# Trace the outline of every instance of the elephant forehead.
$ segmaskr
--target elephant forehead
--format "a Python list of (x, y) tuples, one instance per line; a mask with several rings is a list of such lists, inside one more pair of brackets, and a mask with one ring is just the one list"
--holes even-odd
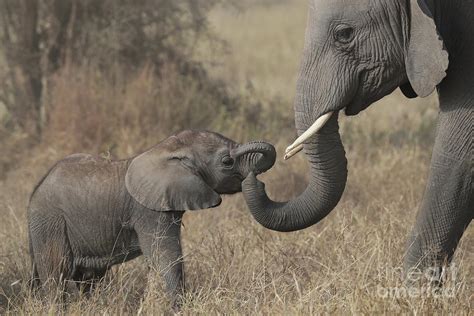
[(369, 11), (372, 5), (373, 0), (356, 0), (358, 1), (350, 0), (310, 0), (310, 12), (320, 18), (326, 20), (349, 18), (355, 16), (353, 15)]
[(195, 143), (212, 144), (212, 143), (219, 144), (223, 144), (232, 143), (233, 141), (217, 133), (208, 131), (201, 131), (187, 130), (183, 131), (176, 135), (182, 143), (187, 145), (191, 145)]
[[(196, 159), (205, 160), (208, 158), (212, 157), (217, 153), (227, 149), (230, 150), (238, 145), (237, 143), (217, 133), (205, 131), (186, 130), (168, 138), (164, 141), (150, 149), (149, 152), (164, 153), (173, 153), (185, 155), (193, 155)], [(155, 155), (151, 155), (149, 159), (152, 159)]]

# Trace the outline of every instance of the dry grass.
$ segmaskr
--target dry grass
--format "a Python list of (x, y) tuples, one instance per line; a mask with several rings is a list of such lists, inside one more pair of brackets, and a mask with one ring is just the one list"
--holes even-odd
[[(431, 298), (426, 296), (417, 297), (382, 298), (379, 289), (398, 287), (402, 284), (398, 273), (403, 259), (407, 235), (414, 221), (427, 176), (437, 108), (435, 99), (408, 101), (396, 93), (354, 118), (342, 118), (342, 132), (349, 163), (349, 179), (343, 198), (335, 210), (321, 223), (303, 231), (285, 234), (265, 230), (252, 219), (240, 195), (225, 198), (221, 207), (185, 215), (183, 234), (188, 294), (182, 314), (233, 314), (384, 313), (388, 312), (422, 314), (442, 313), (471, 314), (473, 307), (474, 230), (471, 224), (458, 249), (454, 261), (459, 270), (455, 281), (447, 284), (447, 288), (456, 288), (454, 297)], [(125, 82), (118, 91), (115, 87), (97, 86), (102, 81), (92, 82), (90, 74), (81, 79), (68, 74), (59, 80), (53, 103), (72, 102), (78, 106), (76, 114), (66, 109), (52, 118), (52, 135), (47, 135), (48, 143), (23, 152), (22, 163), (0, 183), (0, 236), (0, 313), (26, 314), (33, 313), (55, 314), (61, 307), (29, 294), (26, 282), (30, 274), (25, 214), (26, 203), (32, 187), (53, 161), (74, 149), (81, 148), (99, 152), (113, 148), (110, 142), (116, 143), (116, 154), (124, 157), (162, 138), (167, 129), (177, 130), (186, 126), (172, 126), (174, 115), (187, 115), (193, 101), (175, 103), (172, 107), (160, 106), (153, 88), (154, 84), (146, 71)], [(214, 29), (229, 41), (230, 55), (212, 56), (217, 65), (210, 65), (214, 76), (232, 84), (238, 93), (253, 88), (266, 111), (280, 112), (291, 122), (281, 122), (278, 126), (292, 126), (291, 103), (302, 41), (305, 17), (305, 0), (255, 7), (245, 12), (218, 11), (213, 13)], [(114, 269), (91, 299), (73, 299), (66, 312), (74, 314), (133, 314), (137, 313), (154, 314), (166, 312), (166, 301), (156, 277), (149, 275), (142, 258)], [(290, 162), (279, 161), (273, 170), (263, 176), (272, 197), (282, 199), (293, 197), (305, 188), (307, 166), (302, 156)], [(271, 124), (261, 126), (261, 135), (276, 144), (280, 153), (294, 134), (276, 133)], [(260, 134), (244, 132), (225, 123), (211, 127), (241, 141)], [(164, 129), (146, 130), (149, 124), (141, 121), (151, 117), (159, 119), (159, 124), (169, 124)], [(181, 118), (175, 122), (200, 125), (205, 118), (191, 116), (190, 121)], [(90, 104), (104, 105), (91, 113), (101, 113), (98, 117), (86, 114)], [(87, 119), (83, 125), (72, 127), (84, 114)], [(187, 95), (174, 86), (169, 94)], [(113, 110), (124, 114), (116, 116), (107, 115)], [(133, 125), (120, 120), (138, 120)], [(93, 143), (83, 143), (84, 139), (94, 139)], [(135, 126), (130, 131), (120, 126)], [(179, 112), (167, 112), (178, 106)]]

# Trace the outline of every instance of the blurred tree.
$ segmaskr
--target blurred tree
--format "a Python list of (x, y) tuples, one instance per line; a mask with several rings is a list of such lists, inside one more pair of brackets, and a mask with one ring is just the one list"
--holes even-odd
[(109, 69), (114, 65), (119, 64), (121, 69), (131, 71), (138, 69), (146, 63), (151, 63), (158, 72), (163, 64), (171, 61), (179, 66), (182, 71), (199, 76), (203, 74), (203, 68), (192, 62), (191, 56), (196, 43), (201, 40), (216, 40), (209, 31), (206, 15), (211, 8), (226, 0), (1, 0), (0, 5), (0, 53), (4, 60), (4, 70), (0, 76), (0, 99), (7, 107), (16, 125), (28, 130), (28, 123), (33, 121), (35, 131), (39, 136), (47, 120), (47, 105), (49, 77), (66, 64), (87, 64), (97, 66), (98, 71)]

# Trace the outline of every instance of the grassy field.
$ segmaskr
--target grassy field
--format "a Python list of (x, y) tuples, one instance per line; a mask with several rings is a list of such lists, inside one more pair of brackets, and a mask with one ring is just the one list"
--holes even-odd
[[(425, 295), (404, 296), (387, 295), (388, 289), (401, 288), (400, 268), (402, 264), (407, 236), (413, 224), (423, 192), (428, 171), (437, 111), (436, 97), (410, 101), (395, 92), (356, 117), (341, 117), (342, 137), (348, 157), (349, 179), (342, 200), (333, 212), (321, 223), (302, 231), (291, 233), (281, 233), (268, 231), (255, 222), (247, 210), (241, 195), (226, 197), (219, 208), (184, 215), (183, 237), (188, 295), (182, 310), (182, 314), (260, 314), (357, 313), (470, 314), (474, 308), (473, 295), (474, 229), (472, 225), (466, 232), (454, 259), (457, 272), (456, 279), (445, 284), (453, 293), (436, 298)], [(196, 54), (205, 62), (212, 76), (230, 84), (235, 93), (252, 94), (260, 101), (263, 111), (280, 113), (278, 126), (287, 127), (278, 132), (269, 124), (262, 125), (262, 131), (249, 134), (223, 124), (217, 130), (241, 141), (256, 134), (277, 145), (279, 157), (275, 167), (262, 177), (271, 197), (282, 200), (298, 195), (306, 186), (307, 166), (303, 156), (284, 163), (281, 158), (284, 147), (294, 138), (292, 103), (306, 20), (306, 0), (296, 0), (249, 6), (247, 10), (220, 9), (211, 13), (213, 31), (227, 41), (226, 54), (208, 47), (201, 47)], [(27, 244), (26, 204), (33, 185), (52, 163), (71, 149), (63, 144), (74, 140), (58, 134), (56, 143), (22, 152), (21, 163), (0, 182), (0, 298), (0, 313), (27, 314), (56, 314), (62, 308), (30, 293), (26, 287), (30, 272)], [(79, 314), (157, 314), (167, 312), (166, 301), (158, 278), (148, 271), (143, 257), (113, 269), (91, 298), (73, 299), (66, 313)], [(119, 148), (119, 156), (130, 155), (143, 144), (137, 145), (134, 138), (124, 137), (120, 140), (129, 143)], [(133, 131), (123, 131), (123, 135), (133, 135)], [(66, 130), (67, 122), (58, 121)], [(97, 153), (107, 147), (97, 147)], [(67, 100), (71, 93), (62, 95)]]

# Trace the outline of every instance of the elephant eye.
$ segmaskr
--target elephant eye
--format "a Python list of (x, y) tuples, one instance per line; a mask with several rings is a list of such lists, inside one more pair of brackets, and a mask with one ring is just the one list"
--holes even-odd
[(334, 36), (336, 41), (345, 44), (349, 43), (354, 37), (354, 28), (351, 27), (347, 25), (338, 25), (335, 30)]
[(225, 156), (222, 160), (223, 165), (227, 167), (232, 167), (234, 164), (234, 159), (229, 156)]

